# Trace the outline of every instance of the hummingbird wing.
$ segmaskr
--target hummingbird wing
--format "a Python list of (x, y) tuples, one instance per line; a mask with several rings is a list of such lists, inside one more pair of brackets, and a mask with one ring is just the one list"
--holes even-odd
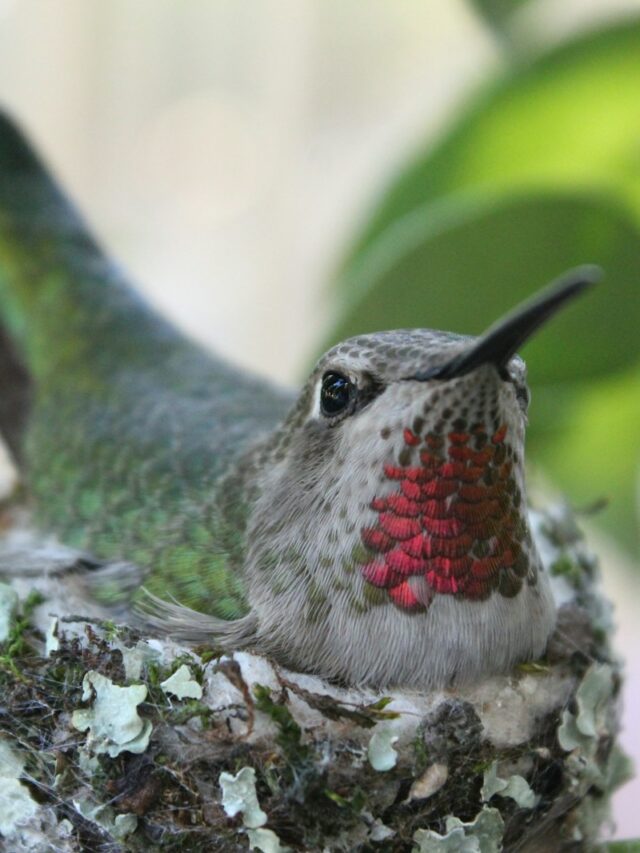
[[(242, 372), (193, 344), (140, 299), (105, 255), (15, 125), (0, 114), (0, 320), (4, 327), (0, 335), (0, 428), (34, 498), (38, 525), (57, 534), (67, 544), (87, 550), (101, 560), (135, 563), (152, 593), (230, 620), (247, 612), (242, 576), (243, 530), (247, 497), (240, 479), (221, 492), (220, 483), (248, 447), (280, 420), (292, 401), (290, 395)], [(104, 598), (113, 599), (124, 593), (128, 583), (114, 575), (94, 585)]]

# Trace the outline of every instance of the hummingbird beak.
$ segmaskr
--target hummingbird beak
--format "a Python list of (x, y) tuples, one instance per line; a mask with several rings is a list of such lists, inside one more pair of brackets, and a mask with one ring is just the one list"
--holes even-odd
[(423, 381), (434, 379), (444, 380), (462, 376), (487, 363), (493, 364), (501, 372), (520, 346), (542, 325), (563, 306), (599, 280), (603, 274), (597, 266), (582, 266), (569, 271), (533, 298), (523, 303), (512, 312), (494, 324), (470, 346), (444, 364), (409, 377), (414, 380)]

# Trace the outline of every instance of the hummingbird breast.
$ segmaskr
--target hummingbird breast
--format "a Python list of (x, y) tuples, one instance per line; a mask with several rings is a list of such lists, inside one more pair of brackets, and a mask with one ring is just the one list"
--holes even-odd
[(361, 568), (365, 579), (375, 586), (387, 590), (390, 598), (396, 605), (409, 609), (428, 607), (435, 593), (453, 595), (472, 600), (485, 599), (494, 591), (511, 598), (517, 594), (528, 575), (530, 583), (536, 576), (521, 543), (526, 536), (526, 527), (521, 520), (522, 495), (514, 474), (515, 452), (508, 440), (508, 426), (503, 423), (492, 424), (490, 432), (483, 421), (469, 423), (463, 418), (457, 418), (441, 432), (429, 430), (424, 434), (405, 427), (403, 438), (405, 447), (400, 455), (407, 464), (384, 464), (384, 477), (395, 486), (391, 493), (374, 499), (371, 506), (378, 516), (375, 525), (362, 529), (362, 540), (372, 558)]

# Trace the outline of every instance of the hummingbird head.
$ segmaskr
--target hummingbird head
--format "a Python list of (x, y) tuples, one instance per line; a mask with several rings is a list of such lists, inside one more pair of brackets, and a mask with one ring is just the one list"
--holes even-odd
[(249, 542), (269, 543), (264, 580), (285, 587), (300, 580), (322, 605), (343, 595), (354, 606), (388, 602), (405, 612), (426, 611), (438, 594), (476, 602), (495, 594), (514, 598), (525, 584), (536, 584), (538, 564), (527, 521), (524, 488), (524, 437), (529, 397), (524, 363), (514, 351), (547, 319), (591, 281), (593, 273), (581, 269), (503, 319), (478, 338), (424, 329), (392, 331), (357, 336), (338, 344), (321, 357), (272, 447), (270, 460), (264, 469), (263, 499), (258, 502)]

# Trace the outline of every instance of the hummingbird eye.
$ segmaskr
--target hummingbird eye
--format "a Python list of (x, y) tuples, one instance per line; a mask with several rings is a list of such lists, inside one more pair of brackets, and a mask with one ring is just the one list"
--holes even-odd
[(320, 407), (323, 414), (328, 417), (334, 417), (344, 412), (350, 408), (355, 398), (355, 385), (350, 379), (342, 374), (332, 371), (324, 374), (321, 386), (320, 403)]

